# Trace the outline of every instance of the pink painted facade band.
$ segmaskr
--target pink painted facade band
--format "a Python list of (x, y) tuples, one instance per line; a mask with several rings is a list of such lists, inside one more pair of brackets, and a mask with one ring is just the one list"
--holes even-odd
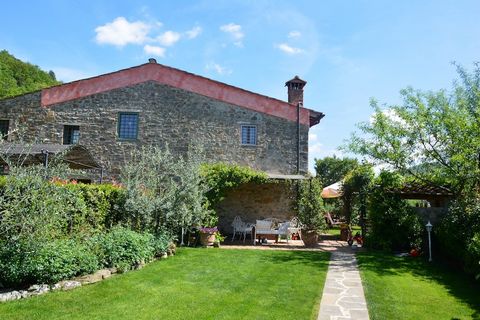
[[(142, 65), (95, 77), (64, 84), (42, 90), (41, 101), (42, 107), (48, 107), (56, 104), (81, 98), (87, 96), (149, 81), (153, 81), (192, 92), (218, 100), (263, 113), (283, 118), (292, 121), (297, 121), (297, 106), (288, 103), (283, 101), (258, 94), (219, 82), (180, 70), (154, 63), (149, 63)], [(311, 110), (301, 107), (300, 112), (300, 124), (311, 126), (310, 122)]]

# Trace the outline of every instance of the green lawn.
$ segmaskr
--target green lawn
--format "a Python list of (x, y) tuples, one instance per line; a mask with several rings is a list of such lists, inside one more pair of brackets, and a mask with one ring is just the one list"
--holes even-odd
[(250, 319), (316, 319), (329, 259), (329, 253), (305, 251), (279, 251), (203, 249), (184, 248), (179, 250), (175, 257), (147, 265), (144, 269), (113, 277), (102, 282), (66, 292), (56, 292), (37, 297), (0, 304), (0, 319)]
[[(340, 233), (340, 226), (338, 225), (335, 226), (332, 226), (332, 227), (324, 231), (326, 232), (323, 233), (330, 235), (338, 236), (339, 239)], [(361, 232), (361, 227), (359, 226), (352, 226), (352, 232), (354, 235), (357, 231), (360, 232)]]
[(480, 285), (473, 280), (468, 278), (460, 272), (454, 272), (442, 266), (426, 262), (421, 258), (404, 258), (396, 257), (390, 254), (375, 252), (362, 252), (357, 255), (369, 311), (371, 319), (414, 319), (418, 320), (425, 319), (480, 319)]

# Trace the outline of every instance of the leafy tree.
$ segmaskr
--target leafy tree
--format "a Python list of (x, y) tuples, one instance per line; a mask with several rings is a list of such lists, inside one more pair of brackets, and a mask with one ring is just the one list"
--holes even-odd
[(455, 191), (461, 192), (475, 189), (479, 185), (480, 179), (479, 159), (480, 145), (480, 80), (480, 66), (477, 62), (471, 74), (458, 65), (459, 81), (455, 82), (450, 93), (444, 90), (436, 92), (424, 92), (410, 88), (400, 91), (404, 101), (402, 105), (395, 105), (382, 108), (375, 100), (370, 101), (374, 112), (370, 122), (361, 123), (359, 127), (361, 132), (366, 135), (353, 134), (346, 149), (370, 158), (377, 163), (389, 165), (394, 168), (411, 175), (423, 182), (435, 185), (449, 184)]
[(334, 154), (333, 157), (326, 157), (322, 159), (315, 159), (315, 167), (316, 175), (322, 182), (325, 187), (339, 181), (343, 180), (347, 173), (359, 165), (357, 159), (345, 157), (346, 158), (337, 158)]
[(320, 180), (316, 178), (312, 178), (305, 180), (300, 180), (298, 183), (298, 194), (295, 204), (295, 209), (298, 213), (298, 218), (303, 226), (304, 230), (320, 232), (326, 229), (326, 224), (324, 216), (325, 211), (322, 198), (319, 196), (322, 190), (322, 186)]
[[(480, 63), (475, 63), (471, 73), (457, 65), (458, 78), (451, 91), (424, 92), (410, 88), (401, 91), (404, 104), (382, 107), (374, 100), (370, 103), (375, 111), (370, 121), (359, 125), (360, 131), (365, 135), (353, 134), (346, 148), (356, 153), (369, 157), (377, 163), (387, 165), (426, 184), (437, 185), (449, 185), (456, 194), (456, 199), (451, 203), (448, 214), (444, 217), (436, 229), (440, 244), (449, 256), (461, 260), (466, 270), (479, 273), (478, 265), (480, 258), (478, 247), (480, 236), (480, 200), (478, 196), (480, 186)], [(405, 219), (411, 216), (410, 211), (400, 199), (377, 192), (380, 188), (375, 188), (372, 198), (371, 220), (373, 230), (371, 242), (393, 247), (401, 245), (398, 232), (408, 235), (411, 241), (416, 239), (418, 224)], [(386, 240), (394, 234), (396, 239)], [(382, 229), (390, 233), (382, 233)], [(404, 212), (402, 217), (398, 213)]]
[(345, 216), (349, 225), (351, 220), (353, 206), (358, 207), (360, 219), (360, 224), (363, 228), (366, 211), (366, 199), (374, 178), (374, 174), (372, 166), (369, 164), (366, 163), (359, 165), (347, 173), (343, 181), (343, 194), (342, 198), (344, 204)]
[(158, 147), (146, 147), (133, 152), (131, 161), (124, 166), (120, 180), (127, 190), (125, 207), (130, 216), (130, 223), (135, 230), (157, 233), (167, 230), (175, 232), (180, 228), (194, 224), (200, 224), (208, 212), (204, 206), (206, 202), (204, 196), (206, 189), (199, 174), (200, 160), (197, 153), (191, 152), (184, 157), (172, 155), (168, 148), (162, 149)]
[(387, 192), (387, 190), (400, 187), (403, 183), (403, 177), (397, 173), (382, 171), (375, 182), (376, 187), (372, 191), (369, 196), (369, 204), (368, 217), (371, 223), (371, 228), (367, 234), (366, 242), (371, 247), (388, 250), (406, 250), (411, 248), (420, 246), (423, 227), (414, 209), (404, 200), (397, 194), (391, 192)]
[(22, 61), (16, 58), (5, 50), (0, 51), (0, 99), (2, 98), (19, 95), (25, 93), (34, 91), (55, 85), (60, 84), (57, 80), (53, 71), (47, 72), (43, 71), (37, 66)]

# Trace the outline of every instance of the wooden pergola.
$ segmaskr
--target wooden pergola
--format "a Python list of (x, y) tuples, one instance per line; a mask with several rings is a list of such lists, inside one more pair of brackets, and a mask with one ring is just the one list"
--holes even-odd
[(426, 200), (434, 207), (445, 207), (448, 202), (454, 195), (452, 191), (446, 187), (442, 186), (436, 186), (428, 185), (416, 182), (404, 184), (401, 188), (391, 189), (387, 189), (386, 192), (397, 194), (403, 199)]

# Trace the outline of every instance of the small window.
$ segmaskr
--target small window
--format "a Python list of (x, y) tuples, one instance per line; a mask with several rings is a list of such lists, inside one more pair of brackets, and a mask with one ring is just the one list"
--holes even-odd
[(242, 145), (256, 145), (257, 143), (257, 137), (256, 126), (250, 125), (242, 125), (241, 128), (241, 141)]
[(77, 144), (79, 141), (80, 134), (80, 130), (79, 126), (64, 125), (63, 140), (63, 144), (66, 145)]
[(118, 133), (118, 137), (121, 139), (129, 140), (133, 140), (137, 139), (138, 127), (138, 114), (136, 113), (120, 113), (119, 116)]
[(9, 126), (9, 120), (0, 120), (0, 133), (3, 140), (7, 140), (8, 136)]

